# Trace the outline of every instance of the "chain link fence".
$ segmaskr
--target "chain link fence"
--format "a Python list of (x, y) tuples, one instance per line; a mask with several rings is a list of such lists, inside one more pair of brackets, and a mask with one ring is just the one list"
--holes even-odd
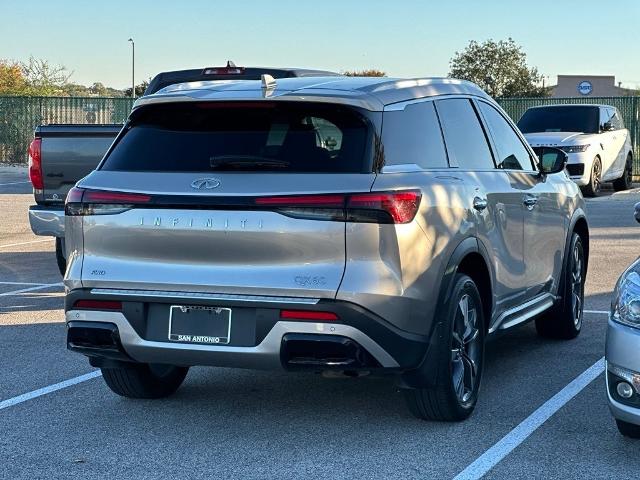
[[(35, 127), (42, 124), (114, 124), (123, 123), (131, 110), (134, 100), (129, 98), (70, 97), (0, 97), (0, 163), (25, 163), (27, 159), (27, 148), (32, 138)], [(617, 107), (621, 113), (627, 127), (630, 131), (634, 154), (634, 175), (640, 175), (640, 96), (632, 97), (589, 97), (567, 98), (510, 98), (497, 100), (514, 121), (518, 121), (522, 115), (529, 107), (545, 105), (577, 103), (605, 104)]]
[(116, 124), (123, 123), (131, 110), (134, 100), (130, 98), (72, 97), (34, 97), (0, 96), (0, 163), (27, 163), (27, 148), (33, 136), (34, 129), (40, 124)]

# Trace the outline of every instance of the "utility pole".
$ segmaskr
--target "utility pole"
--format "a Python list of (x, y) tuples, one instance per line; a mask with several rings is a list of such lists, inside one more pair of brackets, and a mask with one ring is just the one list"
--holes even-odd
[(132, 90), (131, 97), (135, 99), (135, 44), (133, 39), (129, 37), (128, 41), (131, 42), (132, 50)]

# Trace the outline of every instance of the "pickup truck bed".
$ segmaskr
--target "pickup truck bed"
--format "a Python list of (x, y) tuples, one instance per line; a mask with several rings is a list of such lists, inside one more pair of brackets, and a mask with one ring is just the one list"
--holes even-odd
[(34, 189), (36, 204), (29, 209), (29, 218), (32, 230), (38, 235), (64, 237), (64, 203), (67, 193), (79, 179), (84, 177), (95, 168), (121, 129), (122, 125), (54, 125), (38, 126), (35, 132), (35, 138), (41, 138), (40, 157), (42, 167), (43, 189)]

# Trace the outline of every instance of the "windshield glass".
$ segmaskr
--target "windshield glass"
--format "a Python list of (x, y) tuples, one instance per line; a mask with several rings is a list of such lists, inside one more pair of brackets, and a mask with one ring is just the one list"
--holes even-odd
[(292, 102), (241, 102), (231, 103), (211, 102), (156, 105), (142, 108), (132, 114), (130, 127), (108, 155), (100, 169), (114, 171), (201, 172), (214, 170), (249, 171), (351, 173), (371, 171), (371, 162), (365, 158), (369, 129), (368, 122), (355, 110), (339, 105)]
[(524, 133), (549, 132), (568, 132), (599, 133), (599, 112), (598, 107), (588, 106), (553, 106), (555, 107), (533, 108), (526, 111), (518, 123), (519, 129)]

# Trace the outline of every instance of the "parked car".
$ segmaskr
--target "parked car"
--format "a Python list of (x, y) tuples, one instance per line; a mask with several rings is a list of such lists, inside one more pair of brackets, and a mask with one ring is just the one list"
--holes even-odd
[(552, 146), (560, 148), (569, 155), (567, 169), (570, 176), (582, 189), (585, 196), (595, 196), (600, 192), (602, 182), (613, 182), (613, 188), (617, 191), (629, 189), (632, 185), (633, 163), (633, 154), (629, 132), (625, 127), (621, 114), (615, 107), (607, 105), (597, 105), (572, 104), (546, 106), (529, 108), (518, 122), (518, 126), (532, 146)]
[(589, 247), (589, 234), (582, 196), (565, 174), (566, 153), (554, 148), (539, 149), (539, 160), (502, 109), (475, 84), (450, 79), (328, 78), (275, 79), (264, 76), (262, 82), (211, 83), (194, 90), (181, 84), (137, 101), (128, 121), (98, 167), (69, 192), (66, 203), (66, 235), (69, 263), (64, 282), (68, 348), (87, 355), (114, 393), (128, 397), (158, 398), (171, 394), (181, 385), (191, 365), (344, 372), (353, 376), (364, 372), (396, 374), (412, 413), (419, 418), (454, 421), (469, 417), (476, 404), (483, 369), (485, 338), (534, 319), (540, 335), (566, 339), (577, 337), (582, 327), (583, 295)]
[[(619, 430), (622, 435), (633, 438), (640, 438), (640, 257), (622, 274), (615, 287), (608, 324), (606, 344), (606, 380), (609, 405)], [(635, 206), (635, 218), (640, 223), (640, 202)]]
[[(96, 167), (115, 138), (122, 128), (122, 124), (104, 125), (85, 125), (53, 124), (38, 126), (35, 131), (35, 136), (29, 147), (29, 174), (33, 185), (36, 204), (29, 209), (29, 218), (32, 231), (37, 235), (56, 237), (56, 256), (60, 273), (64, 275), (66, 265), (64, 231), (64, 202), (67, 193), (77, 181), (85, 176)], [(268, 74), (275, 78), (322, 76), (339, 75), (332, 72), (317, 70), (293, 68), (239, 67), (229, 61), (225, 67), (212, 67), (159, 73), (151, 81), (144, 95), (151, 95), (170, 85), (178, 83), (217, 80), (243, 80), (260, 79), (262, 74)]]

